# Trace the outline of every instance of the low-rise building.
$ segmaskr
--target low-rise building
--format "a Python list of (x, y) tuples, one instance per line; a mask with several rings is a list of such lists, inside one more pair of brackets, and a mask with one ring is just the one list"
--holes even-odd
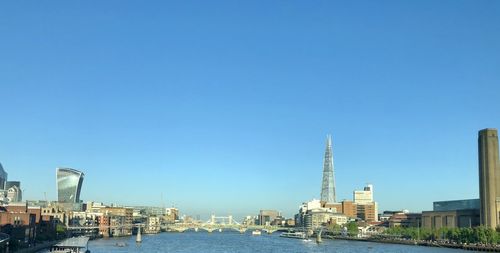
[(255, 216), (246, 216), (243, 221), (241, 225), (252, 226), (256, 224), (257, 217)]
[(295, 227), (296, 225), (295, 219), (293, 219), (289, 218), (291, 219), (286, 219), (285, 224), (286, 227)]
[(408, 213), (398, 212), (400, 213), (395, 213), (389, 218), (388, 222), (388, 226), (391, 227), (421, 227), (421, 223), (422, 215), (421, 213)]
[(99, 225), (99, 236), (107, 238), (108, 236), (109, 238), (111, 234), (110, 231), (110, 216), (105, 214), (102, 215), (98, 217)]
[(438, 229), (443, 227), (450, 228), (454, 228), (475, 227), (480, 225), (479, 213), (479, 209), (469, 209), (467, 210), (438, 211), (426, 211), (422, 212), (422, 226), (425, 228), (434, 229)]
[(311, 225), (312, 229), (321, 227), (330, 224), (344, 225), (348, 222), (348, 218), (346, 215), (339, 213), (332, 212), (331, 210), (323, 209), (324, 210), (318, 209), (314, 209), (316, 210), (312, 210), (306, 215), (309, 215), (311, 220)]
[(295, 222), (297, 227), (305, 227), (310, 229), (314, 229), (325, 225), (332, 224), (337, 224), (341, 225), (345, 224), (349, 220), (348, 216), (342, 213), (342, 203), (327, 203), (314, 199), (312, 201), (306, 202), (301, 205), (299, 211), (295, 218)]
[(44, 207), (41, 208), (41, 212), (42, 220), (47, 221), (53, 220), (56, 223), (61, 223), (65, 224), (66, 222), (66, 213), (61, 206), (55, 204)]
[(422, 212), (422, 226), (429, 229), (438, 229), (443, 227), (452, 228), (474, 227), (480, 225), (480, 203), (479, 199), (467, 199), (465, 200), (437, 201), (433, 203), (433, 211), (426, 211)]
[(1, 206), (0, 209), (0, 227), (2, 232), (6, 233), (10, 235), (11, 239), (17, 241), (17, 243), (22, 245), (26, 247), (29, 247), (33, 245), (36, 239), (38, 227), (40, 223), (41, 219), (41, 211), (40, 207), (30, 207), (26, 204), (13, 204), (15, 205)]
[(146, 226), (144, 230), (145, 233), (149, 233), (151, 234), (155, 233), (159, 233), (161, 228), (160, 225), (160, 217), (156, 216), (148, 216), (146, 222)]
[(71, 236), (87, 236), (93, 238), (99, 237), (99, 217), (102, 216), (102, 213), (96, 213), (80, 211), (69, 211), (67, 214), (67, 221), (66, 225)]
[(269, 226), (270, 225), (274, 225), (276, 224), (272, 224), (274, 220), (281, 216), (280, 212), (275, 210), (260, 210), (258, 217), (259, 225), (265, 225)]
[(165, 211), (163, 218), (163, 221), (166, 223), (174, 223), (179, 220), (179, 211), (177, 208), (171, 207), (173, 208), (166, 208)]
[(109, 222), (111, 227), (110, 234), (112, 236), (121, 236), (132, 235), (133, 213), (133, 208), (119, 207), (107, 207), (101, 209), (101, 213), (109, 217)]

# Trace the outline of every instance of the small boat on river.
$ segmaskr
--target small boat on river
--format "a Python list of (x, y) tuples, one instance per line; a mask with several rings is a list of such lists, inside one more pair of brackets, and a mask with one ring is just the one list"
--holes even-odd
[(261, 231), (259, 230), (254, 230), (253, 232), (252, 230), (252, 235), (261, 235)]
[(307, 236), (307, 234), (303, 232), (285, 232), (281, 234), (280, 233), (280, 237), (290, 238), (297, 239), (308, 239)]

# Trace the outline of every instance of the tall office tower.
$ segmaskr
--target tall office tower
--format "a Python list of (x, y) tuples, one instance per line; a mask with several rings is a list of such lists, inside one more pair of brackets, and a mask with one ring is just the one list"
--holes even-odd
[(7, 181), (7, 177), (8, 175), (4, 170), (0, 162), (0, 190), (6, 190), (5, 185)]
[(334, 170), (333, 163), (332, 143), (331, 136), (328, 134), (326, 142), (326, 147), (323, 166), (323, 175), (321, 195), (321, 201), (329, 203), (333, 203), (336, 201), (335, 190)]
[(80, 193), (84, 177), (84, 173), (70, 168), (56, 168), (57, 187), (58, 197), (58, 201), (62, 203), (80, 203)]
[(481, 225), (492, 228), (497, 228), (500, 224), (499, 218), (500, 204), (500, 173), (498, 137), (498, 133), (496, 129), (488, 129), (479, 130), (478, 144), (479, 172), (480, 208), (480, 215)]

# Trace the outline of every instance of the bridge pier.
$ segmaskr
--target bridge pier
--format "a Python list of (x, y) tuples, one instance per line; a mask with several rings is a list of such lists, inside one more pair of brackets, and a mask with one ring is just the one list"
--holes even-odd
[(319, 230), (317, 233), (316, 239), (316, 243), (322, 243), (322, 239), (321, 234), (322, 234), (322, 230)]
[(138, 230), (136, 238), (136, 243), (141, 243), (142, 241), (141, 230), (141, 226), (138, 226)]

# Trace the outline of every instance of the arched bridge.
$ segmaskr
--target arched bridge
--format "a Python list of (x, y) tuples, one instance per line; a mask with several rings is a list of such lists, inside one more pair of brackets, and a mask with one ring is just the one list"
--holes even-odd
[(218, 216), (212, 215), (208, 221), (204, 222), (179, 223), (162, 225), (162, 229), (169, 231), (183, 232), (189, 230), (199, 231), (200, 230), (204, 230), (210, 233), (214, 231), (233, 230), (237, 231), (241, 233), (245, 233), (246, 231), (259, 230), (269, 233), (272, 233), (277, 231), (281, 228), (277, 226), (251, 225), (244, 225), (239, 223), (235, 221), (231, 215), (227, 216)]

